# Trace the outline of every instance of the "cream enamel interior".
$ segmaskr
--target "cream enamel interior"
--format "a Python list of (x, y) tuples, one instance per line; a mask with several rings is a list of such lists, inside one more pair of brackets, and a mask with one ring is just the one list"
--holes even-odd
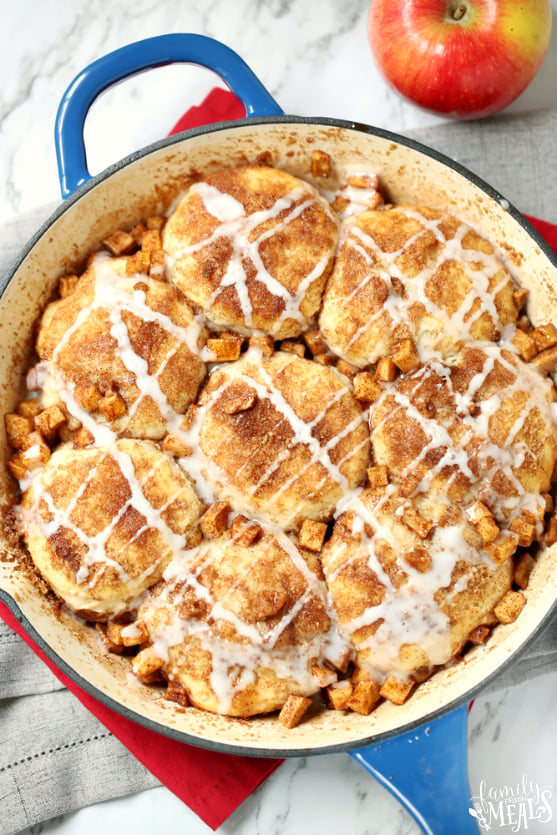
[[(338, 164), (358, 164), (377, 173), (391, 201), (417, 203), (455, 212), (485, 235), (497, 246), (522, 284), (530, 290), (529, 315), (534, 324), (554, 319), (557, 314), (557, 268), (501, 202), (437, 159), (387, 137), (343, 126), (297, 121), (252, 121), (211, 132), (176, 139), (110, 172), (76, 200), (68, 202), (67, 208), (48, 226), (17, 269), (0, 302), (0, 380), (4, 411), (10, 411), (20, 398), (39, 312), (51, 297), (60, 274), (79, 268), (85, 256), (108, 234), (121, 225), (128, 226), (174, 202), (192, 176), (266, 155), (271, 163), (307, 178), (312, 149), (326, 150)], [(464, 660), (421, 685), (402, 708), (385, 703), (369, 716), (323, 710), (289, 731), (273, 717), (244, 721), (215, 716), (164, 701), (162, 690), (143, 686), (132, 676), (128, 660), (106, 653), (93, 631), (66, 614), (60, 620), (9, 560), (8, 544), (3, 538), (0, 547), (7, 559), (0, 561), (0, 587), (14, 602), (41, 640), (79, 679), (118, 710), (119, 706), (162, 732), (205, 746), (262, 755), (308, 753), (352, 747), (423, 722), (448, 707), (464, 700), (517, 654), (540, 630), (554, 607), (557, 584), (557, 545), (539, 558), (526, 593), (528, 604), (515, 624), (497, 627), (487, 646), (475, 648)], [(3, 496), (13, 495), (14, 487), (3, 468), (1, 477)], [(2, 422), (2, 449), (5, 460), (9, 456)]]

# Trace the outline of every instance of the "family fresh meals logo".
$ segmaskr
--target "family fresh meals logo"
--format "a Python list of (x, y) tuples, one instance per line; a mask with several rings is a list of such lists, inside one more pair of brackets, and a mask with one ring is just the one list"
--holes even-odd
[(552, 789), (547, 786), (540, 786), (523, 775), (522, 781), (516, 785), (502, 787), (489, 787), (484, 780), (480, 785), (479, 795), (471, 797), (472, 806), (469, 810), (470, 815), (476, 819), (482, 832), (488, 832), (504, 828), (514, 833), (527, 830), (532, 822), (545, 823), (549, 822), (553, 816), (551, 805)]

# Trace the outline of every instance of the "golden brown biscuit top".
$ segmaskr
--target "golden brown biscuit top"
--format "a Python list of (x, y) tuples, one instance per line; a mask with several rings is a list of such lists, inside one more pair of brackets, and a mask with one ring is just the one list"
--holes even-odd
[[(363, 410), (354, 397), (346, 380), (333, 369), (287, 353), (278, 352), (269, 358), (262, 357), (260, 351), (252, 350), (239, 360), (216, 369), (200, 395), (193, 433), (185, 437), (188, 446), (201, 449), (200, 468), (211, 489), (218, 497), (230, 500), (234, 510), (255, 515), (288, 529), (297, 528), (304, 518), (329, 519), (341, 495), (363, 482), (369, 451), (369, 435)], [(189, 458), (185, 465), (189, 472), (194, 460)]]
[(60, 446), (41, 470), (36, 473), (22, 499), (22, 516), (28, 545), (43, 574), (72, 609), (103, 619), (130, 607), (134, 599), (158, 578), (177, 551), (187, 546), (196, 533), (196, 524), (203, 508), (189, 480), (175, 462), (149, 441), (121, 439), (109, 446), (75, 449), (68, 445)]
[(211, 324), (245, 333), (260, 329), (280, 339), (296, 335), (309, 326), (320, 305), (322, 291), (333, 261), (338, 235), (337, 221), (327, 202), (307, 183), (283, 171), (262, 166), (248, 166), (219, 171), (192, 186), (170, 218), (165, 228), (163, 241), (169, 260), (171, 278), (195, 306), (202, 310)]
[(451, 352), (469, 340), (498, 340), (503, 326), (516, 322), (517, 312), (513, 294), (516, 287), (511, 276), (489, 242), (455, 216), (424, 207), (396, 206), (357, 214), (344, 223), (336, 262), (325, 293), (319, 324), (331, 348), (350, 362), (362, 367), (392, 353), (393, 344), (408, 337), (417, 342), (419, 349)]
[(213, 661), (205, 670), (206, 681), (217, 697), (219, 712), (228, 712), (234, 696), (246, 686), (246, 679), (237, 672), (244, 669), (252, 682), (263, 671), (272, 671), (279, 678), (289, 678), (292, 691), (300, 687), (306, 692), (313, 692), (319, 687), (312, 674), (312, 666), (320, 662), (339, 663), (347, 651), (347, 642), (339, 634), (329, 602), (318, 559), (308, 552), (302, 552), (294, 540), (282, 533), (263, 527), (256, 542), (245, 548), (230, 531), (183, 554), (169, 566), (162, 581), (152, 590), (139, 612), (159, 655), (168, 660), (168, 674), (172, 677), (173, 665), (180, 666), (182, 651), (194, 652), (198, 665), (207, 651)]
[[(436, 593), (441, 589), (450, 587), (453, 570), (458, 563), (473, 566), (482, 562), (478, 547), (479, 537), (462, 512), (451, 518), (447, 517), (434, 527), (427, 519), (427, 509), (397, 494), (392, 485), (383, 494), (369, 490), (354, 498), (337, 522), (332, 536), (323, 549), (323, 568), (341, 623), (360, 651), (365, 648), (373, 653), (367, 664), (368, 668), (386, 673), (394, 669), (405, 669), (399, 654), (405, 644), (418, 645), (427, 658), (423, 667), (445, 663), (452, 657), (450, 619), (436, 602)], [(416, 531), (411, 525), (416, 519), (427, 525), (427, 530)]]
[[(403, 498), (391, 486), (384, 494), (368, 491), (355, 498), (337, 522), (332, 536), (325, 545), (322, 556), (324, 572), (344, 633), (350, 636), (356, 648), (358, 667), (372, 676), (385, 675), (395, 670), (403, 674), (414, 673), (447, 663), (458, 653), (477, 625), (493, 622), (493, 609), (512, 582), (512, 560), (508, 558), (496, 566), (484, 550), (481, 535), (461, 507), (453, 506), (433, 523), (439, 509), (426, 500)], [(517, 548), (513, 534), (503, 533), (512, 546), (507, 557)]]
[(135, 437), (162, 438), (176, 419), (195, 398), (206, 371), (200, 353), (206, 337), (203, 326), (196, 320), (187, 301), (179, 291), (168, 283), (141, 274), (125, 275), (125, 260), (97, 257), (70, 295), (49, 305), (42, 319), (37, 340), (37, 351), (46, 371), (44, 403), (62, 401), (77, 419), (82, 419), (84, 410), (101, 422), (105, 421), (119, 434)]
[(549, 490), (557, 449), (557, 438), (552, 405), (556, 393), (550, 381), (506, 348), (483, 343), (465, 348), (449, 362), (431, 362), (400, 378), (386, 389), (371, 411), (371, 438), (376, 462), (387, 467), (392, 481), (405, 496), (426, 492), (440, 501), (470, 503), (478, 497), (488, 505), (498, 521), (508, 520), (525, 512), (534, 512), (540, 526), (539, 512), (544, 503), (540, 495)]

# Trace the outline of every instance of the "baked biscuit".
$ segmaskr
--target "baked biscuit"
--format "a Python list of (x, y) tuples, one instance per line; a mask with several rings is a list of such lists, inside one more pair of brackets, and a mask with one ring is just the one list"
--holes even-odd
[(296, 528), (304, 518), (328, 520), (341, 497), (363, 481), (368, 461), (369, 447), (369, 432), (363, 411), (353, 395), (347, 381), (335, 369), (280, 351), (269, 358), (250, 350), (242, 359), (222, 366), (213, 372), (200, 395), (193, 434), (186, 439), (190, 446), (201, 450), (201, 469), (210, 491), (219, 498), (229, 500), (234, 510), (291, 529)]
[(171, 278), (196, 308), (201, 310), (213, 326), (249, 335), (255, 330), (270, 334), (279, 339), (298, 335), (312, 324), (320, 305), (322, 292), (334, 258), (338, 236), (338, 223), (326, 200), (309, 184), (284, 171), (264, 166), (245, 166), (218, 171), (192, 185), (166, 224), (163, 236), (163, 245), (168, 257)]
[(514, 518), (526, 515), (534, 519), (538, 538), (542, 531), (545, 500), (541, 494), (549, 490), (557, 453), (557, 437), (553, 413), (556, 393), (549, 377), (540, 375), (533, 366), (525, 363), (509, 348), (483, 343), (466, 347), (449, 361), (433, 361), (400, 378), (385, 390), (372, 409), (370, 416), (372, 447), (376, 463), (387, 468), (390, 480), (405, 495), (428, 492), (436, 501), (458, 503), (465, 508), (478, 499), (488, 506), (498, 523), (508, 524)]
[(22, 520), (27, 547), (37, 568), (58, 597), (73, 611), (90, 620), (103, 621), (132, 609), (141, 593), (158, 581), (177, 549), (200, 539), (197, 526), (202, 507), (189, 480), (174, 460), (162, 452), (150, 441), (120, 439), (108, 448), (75, 449), (67, 444), (59, 447), (33, 479), (22, 499)]
[(73, 415), (84, 422), (90, 413), (96, 423), (108, 424), (116, 433), (130, 437), (158, 439), (165, 435), (169, 424), (194, 400), (206, 372), (200, 353), (206, 336), (183, 295), (171, 284), (140, 274), (126, 276), (126, 258), (97, 257), (69, 295), (50, 304), (42, 317), (37, 340), (37, 351), (46, 371), (42, 397), (45, 406), (62, 400)]
[(345, 360), (361, 368), (391, 354), (397, 343), (409, 339), (417, 343), (420, 353), (432, 349), (449, 353), (470, 340), (497, 340), (503, 326), (516, 322), (518, 313), (513, 294), (517, 286), (489, 242), (455, 216), (425, 207), (398, 206), (374, 211), (365, 211), (347, 220), (343, 225), (337, 258), (325, 291), (319, 325), (331, 349)]
[[(229, 532), (177, 557), (165, 573), (165, 577), (149, 594), (138, 614), (148, 631), (150, 644), (144, 652), (159, 655), (162, 675), (174, 685), (179, 684), (186, 691), (189, 702), (195, 706), (213, 712), (245, 717), (280, 709), (291, 694), (308, 696), (319, 691), (320, 682), (311, 669), (341, 662), (348, 649), (330, 616), (326, 590), (318, 559), (308, 552), (301, 552), (296, 543), (286, 535), (265, 530), (262, 537), (249, 547), (241, 546)], [(329, 682), (337, 677), (329, 668)], [(142, 666), (141, 652), (137, 664)]]
[(356, 648), (356, 665), (368, 675), (381, 680), (391, 672), (406, 674), (429, 672), (455, 658), (476, 626), (494, 623), (493, 609), (511, 585), (513, 560), (509, 558), (497, 567), (483, 550), (481, 537), (462, 509), (455, 506), (441, 510), (429, 498), (409, 500), (397, 494), (391, 485), (385, 492), (369, 491), (354, 500), (337, 522), (332, 535), (322, 551), (322, 565), (341, 628)]

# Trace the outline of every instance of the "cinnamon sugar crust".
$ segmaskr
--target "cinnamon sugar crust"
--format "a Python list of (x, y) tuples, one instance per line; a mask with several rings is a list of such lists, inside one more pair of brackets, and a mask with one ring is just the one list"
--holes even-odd
[(513, 294), (516, 284), (489, 242), (455, 216), (425, 207), (395, 206), (360, 213), (344, 221), (336, 262), (324, 295), (319, 325), (331, 349), (356, 366), (363, 367), (391, 354), (396, 343), (408, 338), (415, 341), (420, 349), (435, 349), (443, 353), (450, 353), (470, 340), (498, 340), (503, 327), (516, 322), (518, 313)]
[(46, 581), (71, 610), (91, 620), (105, 621), (132, 608), (141, 593), (159, 579), (178, 548), (187, 547), (188, 541), (195, 533), (202, 506), (190, 482), (174, 461), (149, 442), (123, 439), (110, 448), (75, 449), (68, 445), (59, 447), (22, 497), (22, 521), (26, 543), (35, 564)]
[(265, 166), (246, 166), (219, 171), (193, 185), (170, 217), (164, 231), (164, 247), (169, 257), (171, 278), (195, 306), (203, 310), (211, 324), (249, 335), (253, 329), (268, 332), (278, 339), (296, 336), (311, 325), (320, 305), (322, 292), (333, 262), (338, 236), (338, 220), (325, 199), (310, 185), (286, 172)]
[[(305, 517), (328, 521), (342, 495), (363, 482), (369, 454), (369, 437), (364, 414), (345, 381), (335, 370), (289, 354), (277, 353), (271, 359), (249, 354), (242, 359), (214, 372), (199, 398), (199, 445), (204, 457), (203, 467), (212, 489), (221, 498), (229, 499), (236, 511), (251, 514), (288, 529), (296, 528)], [(252, 406), (242, 411), (230, 414), (226, 404), (246, 389), (254, 394)]]
[(303, 553), (290, 537), (265, 530), (261, 539), (247, 548), (240, 546), (231, 533), (203, 544), (188, 553), (166, 573), (166, 578), (153, 588), (138, 614), (147, 627), (151, 641), (159, 646), (168, 646), (168, 655), (163, 668), (165, 677), (182, 685), (196, 707), (243, 717), (280, 709), (290, 694), (308, 695), (319, 691), (320, 685), (311, 669), (317, 664), (340, 662), (346, 650), (346, 643), (336, 628), (318, 560), (308, 552)]
[(79, 279), (70, 295), (50, 304), (43, 315), (37, 339), (37, 354), (48, 366), (43, 402), (46, 406), (62, 399), (69, 400), (71, 395), (98, 420), (104, 421), (119, 434), (130, 437), (158, 439), (166, 434), (169, 414), (182, 413), (195, 398), (207, 371), (200, 352), (207, 337), (182, 294), (169, 284), (142, 274), (126, 275), (126, 261), (122, 258), (101, 258)]

